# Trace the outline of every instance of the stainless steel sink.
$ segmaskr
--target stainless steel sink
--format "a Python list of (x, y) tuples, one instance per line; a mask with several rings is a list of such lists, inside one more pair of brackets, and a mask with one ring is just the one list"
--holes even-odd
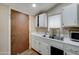
[[(50, 35), (48, 38), (54, 39), (61, 40), (63, 41), (63, 37), (53, 36), (51, 37)], [(43, 35), (43, 37), (47, 37), (46, 35)]]

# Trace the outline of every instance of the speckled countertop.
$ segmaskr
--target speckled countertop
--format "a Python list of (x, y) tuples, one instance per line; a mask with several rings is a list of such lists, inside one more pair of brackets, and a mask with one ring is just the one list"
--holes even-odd
[(38, 33), (34, 32), (36, 33), (32, 33), (32, 35), (37, 36), (43, 38), (50, 40), (53, 40), (61, 43), (70, 44), (76, 46), (78, 46), (79, 48), (79, 42), (75, 42), (70, 40), (70, 38), (64, 38), (64, 40), (60, 40), (54, 39), (47, 37), (43, 37), (44, 34), (42, 33)]

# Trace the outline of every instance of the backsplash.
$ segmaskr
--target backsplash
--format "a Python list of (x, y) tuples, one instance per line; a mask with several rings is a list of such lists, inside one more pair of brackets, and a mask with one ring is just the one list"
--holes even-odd
[(74, 32), (78, 31), (77, 32), (79, 31), (79, 27), (72, 27), (68, 28), (63, 28), (63, 33), (65, 37), (69, 37), (70, 34), (68, 34), (72, 31), (76, 31)]
[(48, 32), (50, 36), (57, 35), (55, 36), (60, 36), (60, 29), (58, 28), (50, 28)]
[(41, 28), (37, 27), (36, 30), (36, 32), (48, 32), (48, 28)]
[[(50, 33), (47, 28), (36, 28), (36, 32), (48, 32), (50, 35), (52, 33), (60, 36), (64, 35), (64, 37), (69, 37), (69, 33), (72, 31), (77, 31), (78, 32), (79, 31), (79, 27), (68, 27), (68, 28), (56, 29), (51, 28), (51, 29)], [(52, 32), (54, 31), (52, 30), (57, 30), (57, 33), (56, 31)]]

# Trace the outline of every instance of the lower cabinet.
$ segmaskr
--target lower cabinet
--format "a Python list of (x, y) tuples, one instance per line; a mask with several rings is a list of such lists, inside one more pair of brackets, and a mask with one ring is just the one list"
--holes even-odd
[(66, 54), (70, 54), (69, 53), (73, 55), (79, 55), (79, 47), (72, 45), (68, 44), (64, 44), (64, 52), (65, 50)]
[(74, 54), (68, 51), (64, 51), (64, 55), (74, 55)]
[(40, 53), (44, 55), (50, 55), (50, 47), (47, 43), (41, 42), (40, 41), (39, 47)]
[(38, 47), (39, 45), (39, 41), (34, 39), (32, 39), (32, 48), (38, 52), (39, 52), (39, 47)]
[(39, 41), (40, 40), (32, 39), (32, 48), (34, 49), (41, 54), (46, 55), (50, 55), (50, 47), (47, 43)]
[[(32, 48), (41, 54), (46, 55), (56, 55), (56, 53), (60, 55), (63, 55), (64, 52), (64, 55), (79, 55), (79, 47), (77, 46), (66, 43), (63, 43), (52, 40), (47, 40), (43, 38), (33, 36), (32, 39)], [(62, 54), (60, 53), (58, 52), (62, 52)], [(52, 49), (51, 47), (52, 45)]]

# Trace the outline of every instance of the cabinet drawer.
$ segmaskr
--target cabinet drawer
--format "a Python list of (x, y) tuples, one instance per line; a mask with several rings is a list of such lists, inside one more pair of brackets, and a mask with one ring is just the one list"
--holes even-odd
[(64, 50), (68, 51), (74, 54), (78, 54), (79, 56), (79, 47), (67, 44), (64, 45)]
[(51, 46), (53, 46), (62, 50), (63, 50), (63, 43), (62, 43), (55, 41), (51, 41)]

